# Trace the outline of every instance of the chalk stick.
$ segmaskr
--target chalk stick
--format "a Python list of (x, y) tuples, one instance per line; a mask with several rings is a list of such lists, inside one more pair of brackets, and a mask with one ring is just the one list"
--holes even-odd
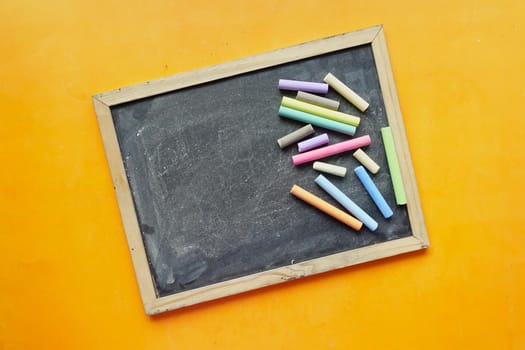
[(330, 130), (339, 132), (344, 134), (353, 136), (356, 130), (355, 126), (350, 125), (338, 122), (325, 118), (317, 116), (290, 108), (282, 106), (280, 106), (278, 114), (283, 117), (310, 124), (324, 128)]
[(400, 170), (392, 133), (390, 127), (381, 128), (381, 132), (385, 149), (389, 170), (393, 186), (396, 202), (399, 206), (407, 203), (406, 196)]
[(284, 90), (303, 91), (315, 93), (326, 94), (328, 91), (328, 84), (322, 83), (310, 82), (294, 80), (280, 79), (278, 85), (279, 89)]
[(373, 174), (375, 174), (379, 171), (380, 167), (376, 162), (365, 153), (362, 149), (359, 149), (353, 153), (353, 156), (366, 168)]
[(331, 87), (351, 103), (363, 113), (368, 107), (370, 103), (367, 102), (351, 89), (332, 74), (328, 73), (323, 80)]
[(277, 142), (280, 148), (282, 149), (292, 144), (297, 142), (302, 139), (314, 133), (315, 132), (311, 124), (308, 124), (299, 129), (296, 130), (278, 139)]
[(327, 163), (317, 161), (313, 163), (313, 169), (318, 171), (337, 176), (342, 177), (346, 176), (347, 168), (345, 167), (339, 166)]
[(282, 99), (281, 105), (286, 107), (291, 108), (307, 113), (326, 118), (339, 122), (355, 126), (358, 127), (361, 118), (352, 115), (329, 109), (322, 107), (309, 103), (304, 102), (291, 98), (284, 96)]
[(298, 143), (298, 151), (300, 152), (304, 152), (321, 146), (325, 145), (329, 143), (329, 139), (328, 135), (325, 133), (308, 139)]
[(296, 98), (297, 100), (309, 103), (323, 107), (333, 110), (338, 110), (339, 106), (339, 101), (334, 100), (323, 97), (305, 92), (303, 91), (298, 91), (297, 94)]
[(338, 188), (323, 175), (319, 175), (314, 181), (324, 190), (359, 220), (369, 229), (372, 231), (376, 230), (379, 224), (371, 217), (361, 208), (356, 204)]
[(357, 176), (384, 217), (387, 218), (391, 217), (393, 214), (393, 212), (376, 186), (371, 178), (368, 174), (363, 166), (359, 166), (353, 170)]
[(362, 228), (363, 223), (358, 220), (352, 216), (337, 208), (325, 201), (297, 185), (293, 185), (292, 189), (290, 191), (291, 194), (323, 212), (342, 222), (352, 228), (358, 231)]
[(360, 137), (359, 137), (327, 146), (296, 155), (292, 157), (293, 165), (299, 165), (305, 163), (310, 162), (355, 149), (369, 145), (371, 142), (370, 135), (365, 135)]

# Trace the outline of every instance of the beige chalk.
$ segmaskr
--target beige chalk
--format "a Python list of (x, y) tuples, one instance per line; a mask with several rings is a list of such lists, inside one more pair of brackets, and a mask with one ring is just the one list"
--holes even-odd
[(338, 110), (339, 106), (339, 101), (334, 100), (323, 97), (305, 92), (301, 91), (298, 91), (297, 94), (296, 98), (297, 100), (313, 104), (322, 107), (334, 110)]
[(282, 149), (290, 145), (299, 141), (315, 132), (311, 124), (308, 124), (303, 127), (299, 129), (298, 129), (293, 132), (282, 137), (277, 140), (278, 145)]
[(347, 169), (344, 167), (322, 162), (317, 161), (313, 163), (313, 169), (324, 173), (331, 174), (336, 176), (343, 177), (346, 175)]
[(335, 90), (356, 107), (363, 113), (368, 107), (370, 103), (367, 102), (351, 89), (346, 85), (329, 72), (325, 77), (324, 80), (327, 84)]
[(353, 153), (353, 156), (366, 168), (373, 174), (375, 174), (379, 171), (380, 167), (377, 163), (366, 154), (362, 149), (359, 149)]

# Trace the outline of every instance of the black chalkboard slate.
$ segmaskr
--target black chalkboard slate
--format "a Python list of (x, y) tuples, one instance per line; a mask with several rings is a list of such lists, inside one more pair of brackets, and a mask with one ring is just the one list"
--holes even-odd
[[(203, 83), (111, 106), (110, 111), (156, 295), (160, 298), (298, 263), (399, 239), (413, 235), (407, 208), (396, 204), (379, 128), (389, 125), (374, 55), (372, 44), (365, 44)], [(318, 174), (310, 164), (294, 167), (290, 157), (298, 152), (294, 145), (282, 150), (276, 144), (276, 139), (304, 125), (278, 117), (277, 111), (283, 95), (296, 96), (277, 89), (279, 78), (321, 82), (329, 71), (350, 86), (371, 104), (363, 114), (332, 90), (325, 96), (341, 101), (340, 111), (363, 117), (355, 136), (369, 134), (373, 142), (365, 151), (382, 167), (373, 179), (394, 211), (394, 217), (385, 220), (352, 171), (358, 164), (350, 152), (328, 158), (329, 162), (347, 167), (349, 171), (345, 178), (326, 176), (379, 222), (379, 228), (373, 234), (364, 227), (359, 233), (291, 196), (288, 192), (294, 183), (335, 204), (313, 181)], [(317, 134), (327, 131), (333, 143), (347, 139), (345, 135), (315, 127)]]

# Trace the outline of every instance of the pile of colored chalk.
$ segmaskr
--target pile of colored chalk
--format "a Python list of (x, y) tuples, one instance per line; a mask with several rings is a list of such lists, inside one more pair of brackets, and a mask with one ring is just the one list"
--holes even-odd
[[(345, 178), (347, 171), (346, 167), (318, 161), (331, 156), (354, 150), (353, 156), (363, 165), (354, 169), (355, 174), (383, 216), (387, 218), (393, 217), (393, 212), (369, 174), (376, 174), (381, 167), (360, 148), (370, 145), (372, 141), (368, 134), (332, 144), (326, 132), (304, 140), (315, 133), (313, 126), (344, 134), (350, 137), (354, 136), (360, 123), (360, 117), (338, 111), (341, 102), (318, 95), (325, 94), (332, 88), (360, 111), (365, 112), (370, 105), (355, 92), (329, 72), (324, 79), (324, 83), (309, 82), (283, 79), (279, 79), (279, 89), (297, 91), (296, 99), (284, 96), (279, 107), (279, 116), (307, 124), (278, 140), (278, 144), (281, 149), (297, 143), (298, 153), (292, 157), (293, 164), (297, 166), (303, 164), (313, 162), (313, 169), (323, 173)], [(371, 231), (378, 229), (378, 223), (327, 178), (320, 173), (314, 181), (347, 211), (347, 213), (297, 185), (294, 185), (289, 193), (358, 231), (365, 225)], [(397, 205), (406, 204), (406, 198), (390, 127), (383, 127), (381, 132)]]

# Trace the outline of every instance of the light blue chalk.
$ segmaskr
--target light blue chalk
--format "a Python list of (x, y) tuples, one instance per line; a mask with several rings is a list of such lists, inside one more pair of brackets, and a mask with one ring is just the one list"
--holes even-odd
[(327, 129), (343, 133), (349, 135), (353, 136), (357, 130), (354, 126), (342, 123), (321, 117), (308, 113), (286, 107), (281, 105), (278, 112), (280, 116), (306, 123), (314, 125)]
[(371, 178), (366, 171), (363, 166), (359, 166), (353, 170), (371, 197), (374, 202), (381, 212), (385, 218), (390, 218), (393, 214), (393, 212), (376, 186)]
[(338, 188), (325, 177), (323, 175), (319, 175), (314, 181), (317, 184), (345, 208), (359, 220), (369, 229), (372, 231), (376, 230), (379, 224), (362, 209), (349, 198)]

